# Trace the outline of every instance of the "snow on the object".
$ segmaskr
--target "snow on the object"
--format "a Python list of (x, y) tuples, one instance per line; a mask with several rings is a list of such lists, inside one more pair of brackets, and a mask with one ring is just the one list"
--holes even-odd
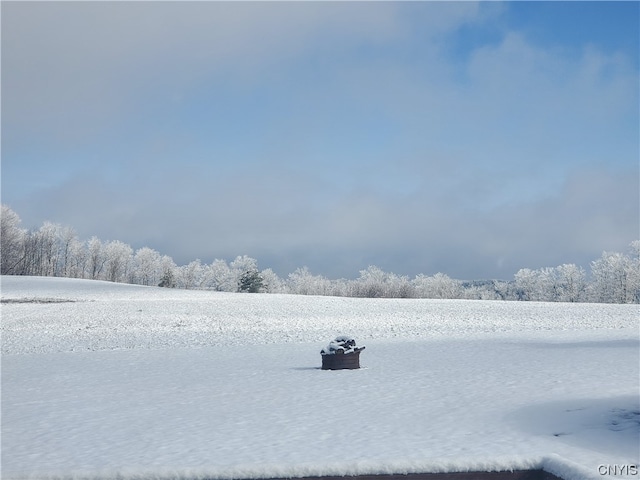
[[(637, 465), (640, 433), (638, 394), (640, 373), (637, 305), (603, 305), (411, 300), (352, 299), (279, 295), (223, 294), (128, 286), (98, 282), (2, 277), (2, 299), (29, 299), (29, 303), (2, 303), (2, 479), (213, 479), (468, 471), (489, 471), (543, 468), (567, 480), (601, 478), (600, 465)], [(318, 346), (342, 330), (372, 346), (361, 369), (326, 372), (319, 367)], [(62, 303), (30, 301), (41, 298), (74, 300)]]
[(356, 341), (352, 337), (343, 335), (337, 337), (329, 343), (329, 345), (321, 350), (321, 355), (332, 355), (340, 352), (344, 354), (349, 354), (357, 352), (365, 349), (365, 346), (356, 346)]

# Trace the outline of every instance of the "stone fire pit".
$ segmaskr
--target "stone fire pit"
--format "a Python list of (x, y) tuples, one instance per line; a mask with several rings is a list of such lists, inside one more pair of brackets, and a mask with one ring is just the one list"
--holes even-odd
[(321, 350), (322, 362), (322, 370), (356, 369), (360, 368), (359, 360), (360, 352), (365, 349), (365, 346), (357, 347), (354, 339), (348, 336), (340, 336), (330, 342), (328, 346)]

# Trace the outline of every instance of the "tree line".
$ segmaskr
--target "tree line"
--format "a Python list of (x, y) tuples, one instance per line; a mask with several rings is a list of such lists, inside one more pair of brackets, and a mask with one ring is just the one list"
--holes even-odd
[(183, 266), (176, 265), (172, 258), (148, 247), (136, 250), (121, 241), (102, 241), (95, 236), (82, 242), (72, 228), (48, 222), (36, 230), (23, 229), (18, 215), (8, 206), (2, 204), (0, 242), (1, 274), (68, 277), (174, 288), (211, 290), (224, 292), (279, 293), (377, 298), (475, 299), (570, 302), (640, 303), (640, 241), (631, 242), (628, 253), (605, 252), (590, 264), (590, 272), (572, 263), (550, 268), (519, 270), (511, 281), (486, 280), (480, 281), (459, 281), (441, 273), (430, 276), (420, 274), (412, 278), (386, 272), (375, 266), (362, 270), (358, 279), (329, 279), (321, 275), (314, 275), (305, 267), (299, 268), (282, 280), (272, 269), (259, 270), (257, 260), (246, 255), (239, 256), (230, 262), (218, 259), (207, 265), (197, 259)]

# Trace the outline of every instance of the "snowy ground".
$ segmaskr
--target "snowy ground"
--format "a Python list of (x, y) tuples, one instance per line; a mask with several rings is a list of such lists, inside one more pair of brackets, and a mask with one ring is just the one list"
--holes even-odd
[[(640, 338), (637, 305), (560, 304), (547, 303), (336, 298), (185, 291), (66, 279), (2, 277), (2, 478), (196, 479), (455, 471), (542, 468), (568, 479), (607, 478), (603, 466), (634, 473), (640, 460)], [(368, 347), (361, 355), (362, 370), (320, 371), (320, 351), (337, 334), (349, 334)], [(614, 478), (638, 478), (638, 473)]]

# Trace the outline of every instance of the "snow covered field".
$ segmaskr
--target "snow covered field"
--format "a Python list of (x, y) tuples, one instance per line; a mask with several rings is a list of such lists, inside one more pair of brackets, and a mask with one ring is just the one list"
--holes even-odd
[[(69, 279), (2, 276), (2, 478), (187, 479), (493, 470), (543, 468), (567, 479), (605, 478), (617, 468), (615, 478), (638, 478), (640, 439), (640, 342), (638, 305), (620, 305), (400, 299), (362, 299), (185, 291)], [(320, 350), (338, 334), (347, 334), (368, 347), (361, 355), (361, 370), (320, 371)]]

